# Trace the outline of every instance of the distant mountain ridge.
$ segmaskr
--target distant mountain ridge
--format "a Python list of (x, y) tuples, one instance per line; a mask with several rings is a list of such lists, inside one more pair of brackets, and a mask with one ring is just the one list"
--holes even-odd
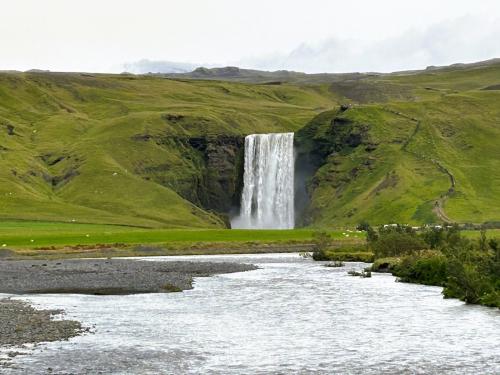
[(198, 67), (189, 72), (157, 73), (157, 74), (172, 78), (215, 80), (224, 80), (253, 83), (264, 83), (268, 82), (273, 83), (283, 82), (294, 83), (328, 83), (341, 81), (362, 79), (368, 77), (379, 77), (395, 75), (417, 74), (432, 71), (439, 71), (476, 68), (485, 67), (500, 64), (500, 58), (494, 58), (488, 60), (471, 63), (457, 63), (446, 66), (429, 66), (424, 69), (398, 71), (389, 73), (369, 72), (333, 73), (307, 73), (287, 70), (267, 71), (241, 68), (234, 66), (218, 67), (214, 68)]
[(325, 83), (348, 79), (359, 79), (373, 74), (378, 75), (378, 73), (319, 73), (311, 74), (300, 72), (286, 70), (270, 71), (266, 71), (250, 69), (246, 69), (232, 66), (227, 67), (211, 68), (199, 67), (188, 73), (175, 73), (165, 74), (163, 75), (170, 78), (193, 79), (216, 80), (225, 80), (250, 83), (276, 83), (280, 82), (295, 83)]

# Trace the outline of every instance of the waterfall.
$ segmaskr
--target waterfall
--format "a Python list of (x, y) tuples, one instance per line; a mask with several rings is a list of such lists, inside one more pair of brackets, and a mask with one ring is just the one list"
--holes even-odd
[(293, 145), (294, 133), (272, 133), (270, 134), (257, 134), (249, 135), (245, 138), (244, 183), (241, 199), (240, 215), (232, 220), (232, 228), (262, 229), (289, 229), (294, 228), (294, 152)]

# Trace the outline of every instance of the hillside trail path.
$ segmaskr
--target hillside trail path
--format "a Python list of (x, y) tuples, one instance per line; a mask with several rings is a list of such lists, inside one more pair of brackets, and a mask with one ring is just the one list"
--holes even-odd
[(452, 221), (446, 214), (444, 210), (443, 206), (446, 200), (447, 196), (442, 196), (444, 197), (441, 197), (436, 201), (434, 206), (433, 211), (440, 220), (447, 224), (449, 224), (453, 223), (453, 219)]
[(428, 157), (422, 154), (420, 154), (414, 151), (408, 150), (408, 146), (420, 130), (421, 124), (421, 120), (403, 113), (384, 107), (383, 109), (388, 112), (404, 118), (416, 123), (414, 130), (402, 146), (402, 150), (416, 157), (430, 162), (436, 166), (441, 172), (447, 175), (450, 181), (450, 185), (449, 189), (434, 201), (434, 206), (432, 210), (441, 221), (448, 224), (454, 222), (445, 212), (444, 207), (447, 200), (455, 190), (456, 180), (453, 174), (437, 160)]

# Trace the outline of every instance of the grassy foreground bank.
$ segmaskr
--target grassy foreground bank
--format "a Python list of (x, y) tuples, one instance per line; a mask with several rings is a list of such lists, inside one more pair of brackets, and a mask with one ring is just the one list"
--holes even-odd
[[(0, 221), (0, 257), (12, 259), (27, 258), (64, 258), (130, 256), (185, 255), (285, 252), (309, 251), (314, 239), (315, 229), (273, 230), (182, 229), (149, 229), (137, 227), (103, 224), (93, 224), (37, 221)], [(356, 261), (360, 260), (368, 262), (373, 261), (373, 253), (365, 248), (365, 233), (349, 229), (337, 229), (326, 231), (332, 240), (330, 252), (331, 260)], [(462, 231), (463, 236), (473, 238), (479, 236), (479, 231)], [(500, 234), (500, 230), (490, 232)]]
[[(211, 230), (189, 229), (149, 229), (125, 226), (50, 222), (16, 221), (0, 221), (0, 251), (12, 258), (51, 258), (117, 256), (176, 255), (251, 253), (296, 251), (307, 250), (313, 239), (314, 229), (279, 230), (238, 230), (216, 229)], [(333, 230), (328, 232), (338, 247), (364, 243), (364, 233), (344, 230)]]

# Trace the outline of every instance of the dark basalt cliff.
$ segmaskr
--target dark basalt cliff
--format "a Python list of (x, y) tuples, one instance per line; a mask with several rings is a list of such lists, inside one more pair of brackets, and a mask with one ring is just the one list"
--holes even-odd
[(238, 206), (241, 189), (242, 174), (244, 137), (229, 135), (212, 135), (192, 137), (165, 135), (142, 135), (133, 136), (134, 141), (143, 142), (155, 142), (158, 146), (167, 148), (176, 151), (182, 164), (168, 160), (161, 164), (152, 164), (144, 161), (137, 166), (135, 172), (147, 180), (151, 180), (164, 186), (171, 188), (184, 198), (198, 206), (217, 213), (228, 223), (228, 215), (234, 208)]
[(202, 170), (203, 176), (202, 183), (197, 186), (198, 196), (203, 207), (223, 213), (228, 213), (233, 207), (238, 205), (241, 191), (241, 186), (242, 178), (244, 153), (243, 155), (244, 137), (238, 136), (218, 135), (220, 136), (213, 136), (194, 138), (188, 138), (188, 144), (202, 154), (204, 163)]

